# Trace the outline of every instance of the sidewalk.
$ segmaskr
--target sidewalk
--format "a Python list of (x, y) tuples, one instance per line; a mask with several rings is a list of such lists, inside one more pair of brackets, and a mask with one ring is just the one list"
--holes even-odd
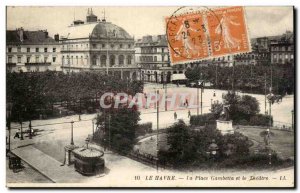
[(62, 163), (58, 162), (58, 161), (37, 149), (31, 145), (25, 147), (19, 148), (12, 150), (12, 152), (32, 167), (37, 170), (52, 181), (56, 183), (74, 183), (82, 181), (83, 178), (88, 178), (76, 172), (73, 165), (69, 166), (61, 166)]

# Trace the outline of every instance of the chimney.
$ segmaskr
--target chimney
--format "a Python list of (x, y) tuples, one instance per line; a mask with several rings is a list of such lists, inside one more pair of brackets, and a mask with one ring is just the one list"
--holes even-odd
[(54, 36), (54, 40), (57, 41), (59, 41), (59, 34), (55, 34)]
[(44, 30), (45, 36), (45, 38), (48, 38), (49, 36), (48, 32), (46, 31), (48, 30)]
[(24, 38), (24, 29), (22, 27), (17, 29), (17, 33), (19, 36), (20, 41), (23, 42)]

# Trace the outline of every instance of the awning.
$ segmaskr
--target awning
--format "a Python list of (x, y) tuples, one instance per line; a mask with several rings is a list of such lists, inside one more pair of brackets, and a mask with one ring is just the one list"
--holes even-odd
[(175, 79), (175, 81), (178, 80), (187, 80), (186, 76), (184, 75), (186, 74), (173, 74), (172, 77), (173, 82)]

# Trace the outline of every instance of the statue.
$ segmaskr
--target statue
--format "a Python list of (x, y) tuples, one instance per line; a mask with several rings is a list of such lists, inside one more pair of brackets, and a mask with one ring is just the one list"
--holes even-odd
[(228, 121), (230, 120), (229, 115), (229, 105), (223, 105), (223, 109), (220, 116), (219, 120)]

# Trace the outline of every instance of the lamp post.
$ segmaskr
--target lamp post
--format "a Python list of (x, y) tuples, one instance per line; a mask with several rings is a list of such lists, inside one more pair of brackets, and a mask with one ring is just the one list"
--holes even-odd
[(92, 139), (94, 136), (94, 131), (95, 133), (94, 127), (96, 120), (97, 119), (93, 119), (92, 122)]
[(159, 148), (159, 101), (158, 99), (159, 95), (159, 91), (158, 89), (156, 94), (157, 106), (157, 140), (156, 145), (157, 157), (156, 161), (157, 173), (158, 171), (158, 166), (159, 160), (158, 156)]
[(7, 134), (9, 135), (8, 138), (8, 148), (7, 152), (11, 151), (10, 150), (11, 133), (11, 116), (12, 108), (13, 104), (10, 102), (8, 102), (6, 106), (6, 114), (7, 128), (9, 133)]
[(69, 144), (74, 145), (73, 136), (73, 127), (74, 121), (69, 122), (71, 123), (71, 143)]
[(165, 91), (165, 111), (167, 111), (167, 75), (166, 73), (164, 77), (165, 79), (164, 78)]
[(292, 115), (292, 130), (294, 130), (294, 110), (291, 111)]

